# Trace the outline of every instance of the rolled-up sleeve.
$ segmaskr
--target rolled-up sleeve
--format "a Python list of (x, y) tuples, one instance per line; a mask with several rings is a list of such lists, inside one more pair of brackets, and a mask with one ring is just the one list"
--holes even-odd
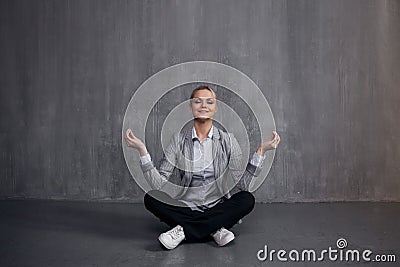
[(149, 153), (145, 154), (147, 155), (141, 156), (140, 157), (141, 164), (145, 164), (151, 161), (151, 157)]
[(255, 151), (251, 159), (250, 163), (253, 165), (257, 167), (261, 167), (263, 162), (265, 158), (265, 155), (263, 156), (260, 155), (256, 152)]

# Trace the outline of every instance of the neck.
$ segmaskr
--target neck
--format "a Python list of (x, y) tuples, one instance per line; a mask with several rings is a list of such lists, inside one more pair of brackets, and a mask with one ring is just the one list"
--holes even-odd
[(206, 137), (211, 129), (212, 125), (212, 119), (203, 119), (195, 118), (194, 121), (194, 126), (197, 134), (200, 139), (202, 139)]

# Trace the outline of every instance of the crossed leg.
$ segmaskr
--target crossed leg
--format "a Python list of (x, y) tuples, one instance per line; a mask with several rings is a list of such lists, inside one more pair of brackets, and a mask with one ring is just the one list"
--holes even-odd
[(163, 222), (172, 227), (180, 224), (183, 228), (185, 233), (186, 241), (190, 242), (205, 241), (209, 240), (210, 234), (216, 231), (222, 227), (229, 229), (237, 223), (242, 218), (248, 214), (253, 210), (255, 203), (254, 196), (249, 192), (245, 191), (241, 191), (231, 196), (231, 198), (227, 199), (213, 207), (203, 212), (190, 210), (190, 207), (182, 206), (182, 203), (177, 200), (172, 198), (164, 192), (156, 190), (152, 190), (144, 195), (144, 203), (146, 208)]

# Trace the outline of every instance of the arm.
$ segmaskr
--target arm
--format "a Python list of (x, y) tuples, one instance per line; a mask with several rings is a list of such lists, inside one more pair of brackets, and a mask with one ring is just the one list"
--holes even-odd
[(262, 162), (265, 157), (257, 154), (257, 153), (254, 154), (252, 159), (246, 164), (243, 159), (242, 151), (238, 142), (234, 136), (230, 133), (231, 153), (228, 167), (231, 175), (238, 188), (243, 191), (248, 191), (250, 183), (254, 177), (258, 176), (262, 169)]
[[(251, 180), (252, 181), (253, 177), (257, 177), (260, 173), (262, 169), (262, 164), (265, 158), (265, 152), (269, 150), (276, 149), (280, 141), (279, 135), (273, 130), (273, 135), (269, 139), (264, 142), (260, 144), (257, 150), (253, 155), (252, 159), (248, 162), (246, 166), (243, 165), (242, 156), (242, 152), (240, 147), (235, 137), (231, 133), (231, 156), (229, 164), (229, 169), (238, 188), (244, 191), (248, 191)], [(245, 172), (242, 174), (244, 168), (245, 168)]]
[(159, 172), (155, 167), (150, 155), (147, 151), (145, 146), (141, 140), (134, 136), (131, 130), (129, 128), (125, 137), (128, 146), (133, 147), (138, 149), (140, 154), (140, 164), (143, 174), (145, 178), (153, 189), (159, 190), (169, 179), (172, 174), (176, 164), (177, 139), (176, 141), (177, 133), (173, 137), (164, 153)]

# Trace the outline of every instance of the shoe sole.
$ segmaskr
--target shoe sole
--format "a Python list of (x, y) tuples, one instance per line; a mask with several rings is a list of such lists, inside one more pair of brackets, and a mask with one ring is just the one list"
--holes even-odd
[(226, 245), (235, 239), (235, 236), (233, 235), (231, 235), (227, 238), (226, 238), (224, 243), (220, 244), (217, 245), (221, 247)]
[(175, 246), (170, 246), (163, 241), (161, 237), (161, 234), (158, 238), (158, 239), (162, 245), (166, 248), (170, 250), (175, 248), (177, 246), (173, 247)]

